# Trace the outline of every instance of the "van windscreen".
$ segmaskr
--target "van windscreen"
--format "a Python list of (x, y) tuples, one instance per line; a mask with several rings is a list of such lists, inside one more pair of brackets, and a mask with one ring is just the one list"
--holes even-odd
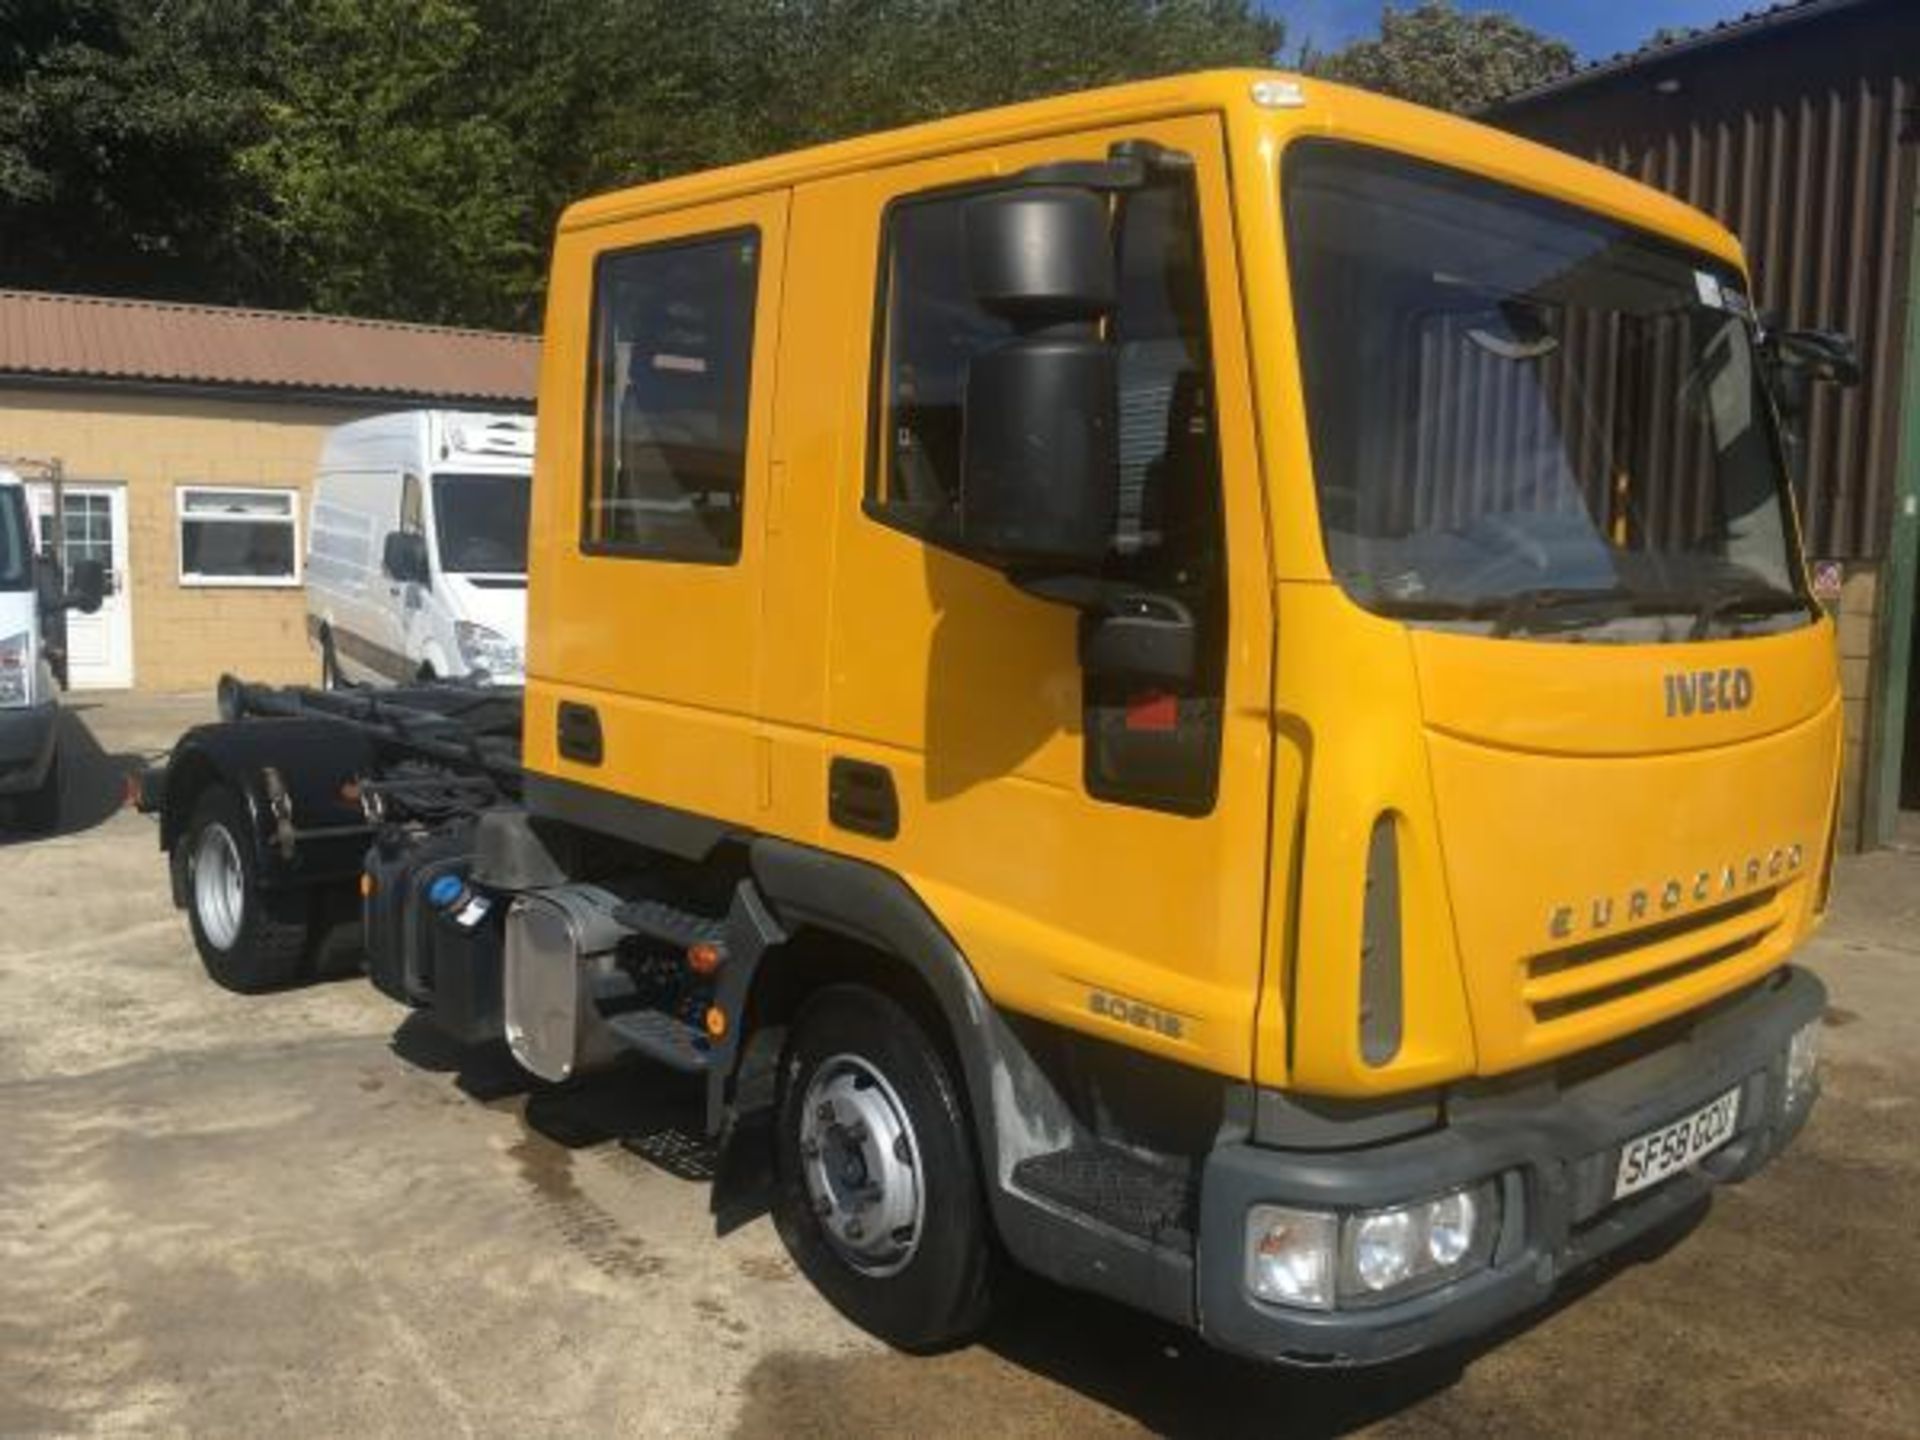
[(523, 474), (443, 474), (434, 476), (434, 519), (441, 569), (448, 573), (522, 574), (526, 573), (531, 479)]

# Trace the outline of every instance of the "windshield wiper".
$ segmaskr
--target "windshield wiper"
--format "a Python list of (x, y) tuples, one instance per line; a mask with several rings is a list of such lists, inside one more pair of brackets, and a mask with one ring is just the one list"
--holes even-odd
[(1793, 592), (1769, 589), (1743, 589), (1710, 593), (1698, 600), (1694, 624), (1689, 639), (1698, 640), (1708, 635), (1715, 621), (1743, 617), (1756, 618), (1793, 613), (1812, 614), (1811, 603), (1804, 597)]
[[(1645, 597), (1621, 587), (1534, 587), (1514, 592), (1471, 599), (1436, 597), (1380, 597), (1370, 602), (1370, 609), (1391, 618), (1418, 619), (1492, 620), (1491, 633), (1499, 637), (1523, 628), (1534, 630), (1541, 612), (1577, 607), (1602, 606), (1615, 613), (1637, 613)], [(1657, 608), (1691, 614), (1694, 608), (1691, 600), (1676, 602), (1662, 601)]]

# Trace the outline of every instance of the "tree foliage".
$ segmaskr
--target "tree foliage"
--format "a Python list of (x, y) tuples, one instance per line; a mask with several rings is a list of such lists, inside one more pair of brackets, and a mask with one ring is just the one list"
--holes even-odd
[(274, 304), (442, 322), (529, 326), (537, 320), (547, 243), (560, 208), (580, 195), (894, 124), (1106, 82), (1217, 65), (1268, 63), (1284, 37), (1253, 0), (0, 0), (0, 284)]
[(1312, 62), (1312, 69), (1329, 78), (1443, 110), (1473, 114), (1509, 94), (1561, 77), (1574, 69), (1575, 55), (1570, 46), (1541, 34), (1504, 13), (1493, 11), (1462, 12), (1447, 0), (1421, 0), (1409, 9), (1383, 8), (1378, 38), (1360, 41)]

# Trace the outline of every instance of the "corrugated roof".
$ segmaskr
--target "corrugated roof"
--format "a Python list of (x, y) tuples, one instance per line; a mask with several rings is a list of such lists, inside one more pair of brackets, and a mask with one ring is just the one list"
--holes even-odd
[(538, 337), (323, 315), (0, 289), (0, 375), (203, 386), (525, 404), (534, 399), (539, 347)]
[(1588, 84), (1654, 62), (1733, 41), (1746, 39), (1776, 29), (1875, 2), (1879, 0), (1779, 0), (1705, 26), (1682, 30), (1627, 51), (1583, 65), (1563, 77), (1505, 96), (1486, 108), (1490, 114)]

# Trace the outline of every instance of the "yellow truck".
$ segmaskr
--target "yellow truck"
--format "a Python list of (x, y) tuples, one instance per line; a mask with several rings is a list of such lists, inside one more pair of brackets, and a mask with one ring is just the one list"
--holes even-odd
[(594, 198), (567, 211), (555, 239), (541, 373), (524, 694), (442, 683), (382, 692), (223, 686), (224, 721), (190, 732), (143, 787), (208, 970), (236, 989), (274, 989), (308, 974), (317, 927), (358, 908), (373, 981), (467, 1042), (504, 1041), (531, 1075), (556, 1084), (635, 1057), (703, 1077), (710, 1125), (725, 1144), (770, 1147), (772, 1216), (799, 1266), (847, 1316), (906, 1349), (950, 1344), (981, 1323), (1004, 1260), (1190, 1326), (1216, 1346), (1273, 1361), (1367, 1363), (1480, 1333), (1545, 1300), (1561, 1278), (1767, 1163), (1802, 1125), (1815, 1095), (1820, 983), (1787, 961), (1827, 906), (1843, 728), (1833, 633), (1805, 578), (1775, 399), (1804, 388), (1817, 346), (1761, 324), (1735, 238), (1695, 210), (1609, 172), (1472, 123), (1286, 74), (1232, 71), (1153, 81), (951, 119)]

